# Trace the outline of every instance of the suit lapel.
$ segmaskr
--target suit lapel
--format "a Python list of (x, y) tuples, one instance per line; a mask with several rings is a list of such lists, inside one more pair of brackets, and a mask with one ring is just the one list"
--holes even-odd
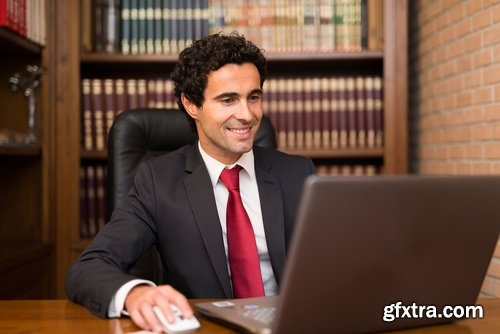
[(256, 170), (256, 175), (258, 186), (267, 245), (275, 279), (279, 284), (282, 273), (286, 255), (285, 236), (285, 226), (283, 211), (283, 206), (281, 188), (279, 180), (276, 176), (270, 173), (272, 167), (269, 160), (262, 159), (258, 149), (254, 147), (254, 151)]
[(232, 294), (223, 241), (221, 228), (209, 175), (205, 165), (202, 160), (197, 148), (193, 145), (186, 153), (187, 158), (186, 165), (186, 170), (187, 174), (184, 181), (187, 196), (204, 243), (211, 261), (221, 285), (227, 297), (231, 298)]

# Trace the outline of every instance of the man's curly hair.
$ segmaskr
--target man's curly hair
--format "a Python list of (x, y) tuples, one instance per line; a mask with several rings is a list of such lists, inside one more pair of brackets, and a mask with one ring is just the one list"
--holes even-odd
[(190, 122), (192, 129), (196, 129), (194, 120), (188, 115), (181, 101), (181, 93), (184, 93), (187, 99), (194, 103), (197, 107), (201, 107), (204, 101), (204, 93), (210, 72), (215, 71), (227, 64), (236, 64), (251, 63), (255, 65), (260, 75), (260, 84), (262, 89), (266, 76), (266, 60), (260, 49), (251, 42), (245, 39), (243, 35), (234, 32), (228, 35), (221, 33), (210, 35), (196, 41), (190, 46), (186, 48), (179, 54), (179, 58), (171, 74), (171, 78), (174, 83), (174, 93), (180, 110), (186, 113)]

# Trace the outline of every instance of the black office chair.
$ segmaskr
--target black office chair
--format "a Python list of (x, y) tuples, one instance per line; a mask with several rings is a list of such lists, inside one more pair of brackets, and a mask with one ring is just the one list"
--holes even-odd
[[(169, 152), (188, 144), (194, 143), (197, 138), (196, 133), (192, 131), (185, 114), (178, 109), (151, 109), (145, 108), (124, 111), (117, 116), (109, 133), (108, 148), (108, 172), (107, 176), (108, 218), (110, 217), (113, 210), (125, 196), (132, 186), (134, 177), (140, 163), (146, 159)], [(129, 272), (135, 276), (151, 280), (158, 284), (164, 284), (166, 279), (161, 261), (155, 247), (153, 245)], [(255, 145), (277, 149), (277, 142), (274, 128), (268, 116), (264, 116), (255, 140)]]

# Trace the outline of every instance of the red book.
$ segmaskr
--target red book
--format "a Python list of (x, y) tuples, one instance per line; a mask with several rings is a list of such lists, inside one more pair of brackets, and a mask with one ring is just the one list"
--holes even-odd
[(279, 121), (278, 98), (278, 83), (277, 79), (272, 78), (267, 80), (265, 92), (265, 96), (264, 98), (268, 101), (267, 105), (267, 109), (266, 113), (267, 113), (274, 127), (277, 137), (278, 137), (280, 126)]
[(137, 90), (138, 106), (139, 108), (143, 108), (147, 107), (147, 84), (145, 79), (139, 79), (137, 82)]
[(373, 77), (365, 77), (365, 102), (366, 116), (366, 142), (367, 146), (371, 148), (375, 147), (375, 116), (374, 93), (374, 82)]
[(330, 142), (331, 144), (330, 136), (331, 130), (330, 126), (331, 108), (331, 91), (330, 82), (329, 78), (324, 77), (320, 79), (321, 107), (321, 146), (326, 149), (330, 148)]
[(126, 83), (127, 85), (126, 89), (127, 89), (126, 93), (127, 99), (127, 109), (133, 109), (138, 108), (139, 104), (138, 98), (137, 87), (137, 80), (133, 79), (128, 79)]
[(115, 82), (116, 102), (116, 115), (127, 109), (127, 97), (125, 91), (125, 81), (122, 79), (116, 79)]
[(365, 77), (358, 76), (355, 80), (355, 86), (356, 108), (357, 131), (358, 147), (366, 147), (366, 110), (365, 105), (366, 101), (365, 92)]
[(304, 132), (305, 128), (304, 125), (305, 121), (304, 100), (304, 95), (303, 78), (295, 78), (294, 81), (294, 98), (293, 96), (295, 106), (296, 124), (295, 123), (296, 129), (296, 145), (297, 149), (305, 149), (305, 136)]
[(287, 140), (287, 145), (286, 145), (288, 149), (296, 149), (296, 116), (294, 92), (294, 84), (293, 79), (285, 79), (285, 107), (287, 135), (286, 134)]
[(287, 116), (286, 106), (287, 108), (286, 99), (286, 82), (284, 78), (279, 78), (278, 81), (277, 101), (278, 105), (279, 124), (278, 141), (278, 147), (283, 149), (287, 148), (287, 134), (288, 132), (287, 125), (288, 127)]
[(96, 191), (96, 180), (95, 167), (91, 165), (87, 165), (86, 170), (87, 188), (86, 195), (88, 211), (88, 225), (87, 229), (89, 233), (89, 237), (95, 236), (97, 229), (96, 220), (97, 222)]
[(339, 144), (340, 148), (346, 148), (348, 144), (347, 135), (348, 128), (347, 121), (348, 123), (347, 107), (346, 84), (346, 79), (343, 77), (339, 77), (338, 82), (338, 104), (339, 126)]
[(383, 110), (383, 86), (381, 77), (374, 77), (374, 103), (375, 125), (375, 144), (378, 148), (383, 146), (384, 127)]
[(339, 107), (339, 95), (338, 80), (335, 76), (329, 79), (330, 83), (330, 94), (331, 98), (330, 109), (330, 119), (329, 117), (330, 122), (329, 126), (330, 130), (330, 148), (337, 149), (339, 146), (339, 115), (338, 111)]
[(89, 151), (94, 149), (94, 137), (93, 133), (94, 131), (93, 120), (93, 116), (91, 104), (91, 83), (89, 79), (82, 79), (82, 105), (83, 127), (82, 132), (83, 136), (82, 141), (82, 146), (84, 150)]
[(116, 102), (116, 96), (113, 81), (112, 79), (105, 79), (104, 82), (105, 109), (105, 144), (107, 147), (107, 138), (112, 125), (114, 120), (117, 109)]
[(305, 127), (304, 131), (305, 137), (305, 149), (313, 149), (313, 131), (314, 127), (313, 122), (313, 86), (312, 79), (306, 78), (304, 81), (304, 117), (305, 123), (304, 121)]
[(322, 130), (321, 119), (322, 118), (321, 111), (321, 83), (320, 78), (312, 78), (312, 105), (313, 111), (312, 109), (313, 123), (313, 148), (317, 149), (321, 148), (321, 134)]
[(95, 168), (95, 184), (96, 190), (95, 188), (96, 214), (96, 232), (98, 232), (104, 225), (106, 221), (106, 205), (105, 182), (105, 167), (101, 165), (97, 165)]
[(98, 151), (105, 151), (105, 139), (106, 129), (104, 115), (104, 103), (103, 84), (101, 79), (92, 79), (92, 91), (91, 95), (92, 109), (94, 120), (95, 149)]
[(346, 81), (346, 94), (347, 100), (346, 104), (348, 117), (347, 127), (348, 145), (350, 147), (357, 147), (357, 135), (356, 131), (357, 127), (356, 116), (356, 106), (355, 85), (355, 81), (353, 77), (348, 77)]

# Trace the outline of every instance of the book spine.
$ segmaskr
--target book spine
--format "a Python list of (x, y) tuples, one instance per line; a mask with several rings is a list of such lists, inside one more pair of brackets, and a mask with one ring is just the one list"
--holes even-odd
[(138, 0), (138, 13), (137, 11), (138, 17), (137, 16), (138, 24), (138, 53), (141, 54), (146, 54), (146, 41), (147, 37), (146, 20), (146, 0)]
[(303, 78), (296, 78), (293, 80), (294, 84), (294, 101), (295, 105), (296, 125), (296, 143), (297, 149), (304, 149), (305, 145), (304, 112), (304, 107)]
[(366, 117), (367, 139), (367, 146), (371, 148), (375, 147), (375, 113), (374, 90), (374, 81), (372, 77), (367, 77), (365, 80), (365, 99)]
[(355, 81), (353, 77), (348, 77), (346, 81), (347, 99), (347, 111), (348, 115), (347, 119), (348, 145), (349, 147), (353, 148), (357, 146), (357, 135), (356, 131), (357, 127), (356, 116), (356, 108), (355, 85)]
[(121, 0), (120, 4), (121, 18), (121, 23), (120, 21), (121, 27), (121, 52), (124, 54), (130, 54), (131, 52), (131, 0)]
[(330, 147), (333, 149), (338, 149), (340, 145), (339, 142), (339, 93), (338, 80), (335, 76), (329, 79), (330, 83), (330, 94), (331, 98), (330, 109)]
[(138, 106), (139, 108), (143, 108), (147, 107), (147, 83), (145, 79), (140, 79), (138, 80), (137, 81), (137, 94)]
[(155, 54), (155, 17), (154, 4), (154, 0), (146, 0), (145, 17), (146, 32), (145, 34), (146, 44), (145, 53), (150, 54)]
[(330, 126), (331, 122), (330, 123), (331, 111), (331, 98), (330, 91), (331, 93), (330, 80), (323, 76), (320, 80), (321, 104), (321, 147), (326, 149), (330, 148), (330, 141), (331, 143), (330, 136), (331, 130)]
[(83, 130), (82, 129), (83, 137), (83, 150), (89, 151), (94, 149), (93, 134), (93, 116), (91, 104), (91, 83), (89, 79), (82, 79), (82, 98)]
[(105, 107), (106, 108), (105, 119), (105, 130), (106, 128), (104, 139), (105, 137), (105, 144), (107, 148), (107, 139), (115, 117), (116, 113), (116, 97), (113, 80), (111, 79), (105, 79), (104, 82)]
[(126, 82), (126, 87), (127, 105), (128, 109), (134, 109), (138, 108), (139, 102), (138, 104), (137, 85), (137, 80), (133, 79), (128, 79)]
[(89, 227), (89, 212), (87, 194), (88, 185), (86, 175), (86, 171), (84, 167), (80, 166), (79, 178), (80, 178), (79, 196), (80, 200), (80, 219), (79, 230), (80, 238), (89, 238), (90, 234), (88, 229)]
[(97, 233), (104, 225), (106, 221), (106, 203), (105, 180), (105, 167), (101, 165), (97, 165), (95, 168), (95, 185), (96, 189), (95, 190), (96, 212), (96, 217), (95, 221), (96, 225), (95, 232)]
[(296, 121), (295, 98), (294, 83), (293, 79), (289, 78), (285, 80), (285, 104), (284, 113), (286, 114), (287, 142), (286, 147), (289, 149), (296, 149)]
[(136, 55), (134, 54), (139, 54), (139, 7), (138, 0), (130, 0), (130, 20), (129, 18), (130, 24), (130, 53)]
[(170, 24), (171, 20), (171, 4), (170, 0), (163, 0), (162, 3), (162, 25), (163, 29), (162, 34), (162, 50), (163, 54), (170, 54), (171, 52), (171, 39), (170, 41), (171, 33), (171, 28)]
[(305, 148), (309, 150), (313, 148), (313, 133), (314, 129), (313, 116), (313, 84), (311, 78), (305, 78), (304, 81), (304, 121), (305, 127), (304, 131), (305, 135)]
[(287, 140), (288, 128), (287, 130), (288, 123), (286, 107), (286, 81), (282, 78), (278, 78), (277, 86), (278, 90), (277, 98), (279, 118), (278, 146), (286, 150), (288, 141)]
[(117, 79), (115, 80), (116, 100), (116, 113), (115, 117), (122, 112), (127, 109), (127, 101), (125, 85), (125, 81), (122, 79)]
[[(91, 52), (93, 48), (92, 43), (92, 15), (91, 10), (92, 10), (90, 1), (80, 1), (81, 21), (81, 45), (82, 51), (86, 53)], [(28, 18), (28, 22), (32, 21)], [(31, 1), (29, 0), (29, 4)]]
[(103, 12), (104, 0), (93, 0), (93, 11), (94, 15), (93, 30), (93, 42), (94, 50), (92, 51), (99, 52), (104, 52), (103, 35)]
[(96, 191), (96, 182), (95, 167), (92, 165), (87, 165), (86, 169), (87, 189), (86, 196), (88, 204), (88, 221), (87, 219), (88, 224), (87, 228), (88, 234), (90, 238), (96, 235), (97, 231), (97, 220)]
[(346, 85), (346, 81), (344, 77), (339, 77), (338, 82), (338, 103), (339, 125), (339, 140), (340, 148), (346, 148), (348, 144), (348, 137), (347, 133), (348, 129), (347, 120), (348, 115), (347, 114), (347, 108)]
[(317, 149), (321, 147), (321, 134), (322, 130), (321, 121), (321, 84), (319, 78), (316, 77), (312, 79), (312, 94), (313, 104), (312, 108), (313, 108), (312, 112), (313, 116), (313, 148)]
[(119, 50), (119, 5), (117, 0), (105, 0), (103, 3), (103, 7), (102, 11), (103, 19), (102, 27), (103, 27), (102, 37), (103, 51), (110, 53), (117, 53)]
[(383, 147), (384, 135), (384, 130), (383, 107), (383, 85), (381, 77), (374, 77), (373, 87), (374, 95), (374, 100), (375, 122), (375, 143), (376, 147)]
[(100, 151), (105, 151), (105, 125), (104, 114), (103, 91), (103, 84), (101, 79), (92, 79), (92, 109), (94, 117), (95, 150)]
[(358, 147), (364, 148), (367, 146), (366, 141), (366, 109), (365, 82), (365, 78), (361, 76), (355, 77), (355, 89), (356, 109), (357, 131), (357, 139), (358, 139), (357, 143)]
[(154, 54), (163, 54), (163, 15), (162, 0), (155, 0), (153, 9), (154, 13)]

